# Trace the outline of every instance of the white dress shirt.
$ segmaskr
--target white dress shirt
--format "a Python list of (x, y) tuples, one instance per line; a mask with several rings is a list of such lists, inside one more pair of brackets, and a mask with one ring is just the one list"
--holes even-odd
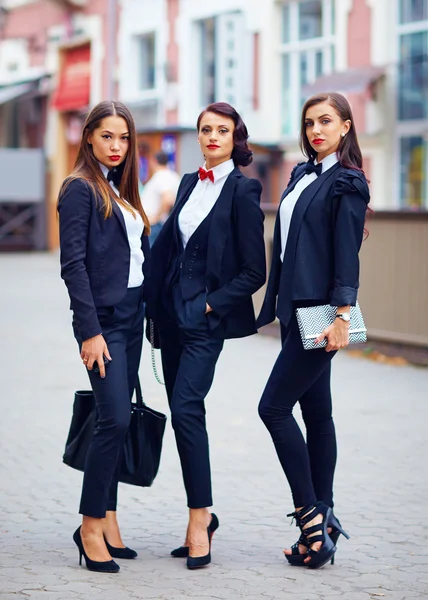
[(214, 183), (207, 177), (203, 182), (199, 179), (189, 198), (179, 214), (178, 220), (183, 246), (185, 248), (190, 238), (202, 222), (208, 215), (214, 206), (220, 194), (228, 176), (232, 172), (235, 167), (233, 160), (230, 159), (211, 169), (214, 176)]
[[(141, 246), (141, 239), (144, 229), (144, 223), (141, 216), (126, 200), (122, 199), (132, 210), (128, 210), (118, 202), (117, 204), (121, 211), (124, 219), (130, 250), (130, 267), (128, 279), (128, 288), (138, 287), (142, 285), (144, 278), (142, 267), (144, 260), (144, 255)], [(99, 164), (102, 172), (107, 179), (109, 169), (100, 163)], [(110, 180), (110, 185), (117, 196), (120, 197), (120, 193)]]
[[(310, 184), (316, 180), (318, 176), (314, 171), (312, 173), (304, 175), (297, 183), (294, 188), (284, 199), (281, 204), (279, 212), (280, 216), (281, 248), (281, 261), (283, 261), (292, 215), (296, 204), (302, 193)], [(333, 166), (338, 162), (338, 158), (337, 153), (332, 153), (326, 157), (321, 161), (323, 173)]]

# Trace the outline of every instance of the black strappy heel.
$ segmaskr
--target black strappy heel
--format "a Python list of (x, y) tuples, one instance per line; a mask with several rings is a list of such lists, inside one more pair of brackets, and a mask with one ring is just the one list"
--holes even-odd
[[(302, 554), (299, 550), (299, 545), (304, 545), (308, 550), (308, 545), (305, 537), (302, 533), (296, 543), (291, 546), (292, 554), (290, 555), (285, 555), (286, 558), (290, 565), (295, 566), (306, 566), (304, 560), (307, 556), (307, 552)], [(297, 520), (296, 523), (297, 526)]]
[[(349, 534), (343, 529), (339, 521), (331, 510), (331, 516), (327, 526), (333, 528), (329, 535), (335, 546), (336, 546), (339, 538), (341, 534), (347, 539), (349, 540), (350, 538)], [(333, 565), (335, 561), (335, 555), (333, 555), (331, 559), (331, 564)]]
[[(308, 547), (306, 538), (302, 533), (297, 542), (291, 546), (292, 554), (290, 555), (285, 555), (285, 557), (291, 566), (307, 566), (304, 561), (307, 556), (307, 553), (299, 553), (299, 544)], [(330, 519), (328, 522), (327, 526), (333, 530), (328, 534), (336, 547), (339, 538), (341, 534), (347, 539), (351, 539), (349, 535), (342, 527), (338, 518), (334, 514), (332, 509)], [(335, 560), (335, 553), (331, 559), (331, 564), (334, 564)], [(295, 514), (293, 513), (286, 516), (292, 516)], [(298, 523), (296, 519), (296, 527)], [(329, 507), (325, 505), (327, 509)]]
[[(304, 559), (309, 557), (310, 561), (303, 564), (309, 568), (316, 569), (323, 566), (332, 559), (336, 551), (336, 547), (327, 532), (328, 523), (331, 519), (332, 515), (332, 509), (321, 503), (305, 506), (300, 510), (288, 515), (296, 519), (298, 525), (309, 549), (306, 555), (304, 555)], [(319, 524), (307, 527), (307, 524), (319, 515), (322, 515), (323, 521)], [(313, 550), (309, 547), (317, 542), (321, 542), (322, 544), (318, 551)]]

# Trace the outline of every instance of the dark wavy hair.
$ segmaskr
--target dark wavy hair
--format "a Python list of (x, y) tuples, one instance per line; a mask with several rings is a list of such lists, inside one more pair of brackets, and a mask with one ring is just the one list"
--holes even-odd
[(217, 102), (209, 105), (200, 114), (197, 121), (197, 129), (199, 133), (201, 120), (206, 113), (210, 112), (227, 117), (233, 120), (235, 127), (233, 136), (234, 142), (234, 148), (232, 154), (232, 158), (234, 162), (235, 166), (241, 166), (245, 167), (251, 164), (253, 157), (253, 152), (249, 147), (247, 141), (249, 137), (247, 127), (239, 114), (230, 104), (223, 102)]
[(307, 111), (311, 107), (321, 103), (328, 103), (337, 113), (344, 122), (350, 119), (351, 123), (350, 131), (340, 140), (339, 148), (337, 152), (339, 160), (341, 166), (358, 170), (363, 171), (362, 166), (363, 162), (362, 155), (358, 141), (354, 123), (352, 111), (348, 101), (344, 96), (338, 93), (322, 93), (311, 97), (305, 102), (302, 109), (300, 139), (300, 147), (304, 155), (313, 160), (317, 157), (317, 153), (312, 147), (307, 137), (305, 120)]
[[(121, 198), (125, 198), (130, 205), (141, 215), (144, 223), (144, 235), (150, 235), (150, 224), (141, 203), (139, 192), (139, 181), (137, 139), (136, 130), (133, 118), (128, 108), (120, 102), (114, 101), (102, 101), (93, 108), (87, 117), (83, 129), (79, 149), (73, 171), (69, 177), (65, 180), (60, 191), (60, 196), (74, 179), (84, 179), (91, 188), (96, 198), (101, 197), (103, 204), (102, 208), (106, 219), (112, 215), (112, 202), (115, 201), (128, 208)], [(112, 116), (119, 116), (125, 120), (128, 128), (129, 138), (129, 146), (125, 160), (118, 168), (121, 173), (121, 182), (119, 186), (120, 198), (116, 196), (107, 180), (103, 175), (88, 139), (91, 133), (100, 126), (103, 119)]]

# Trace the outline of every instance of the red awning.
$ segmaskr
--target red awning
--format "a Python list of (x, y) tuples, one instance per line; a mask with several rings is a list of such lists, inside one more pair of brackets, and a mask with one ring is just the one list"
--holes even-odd
[(57, 110), (64, 111), (68, 111), (77, 110), (88, 106), (90, 101), (90, 44), (71, 48), (64, 50), (63, 59), (63, 64), (59, 79), (59, 85), (53, 97), (53, 105)]
[(319, 77), (314, 83), (306, 85), (303, 90), (304, 94), (311, 95), (326, 92), (360, 93), (366, 91), (368, 87), (382, 77), (385, 73), (385, 67), (368, 66), (366, 67), (356, 68), (341, 72), (337, 72)]

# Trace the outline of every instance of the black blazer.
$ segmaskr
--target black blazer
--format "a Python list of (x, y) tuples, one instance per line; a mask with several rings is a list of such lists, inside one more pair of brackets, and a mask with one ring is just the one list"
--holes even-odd
[[(59, 214), (61, 276), (65, 281), (71, 301), (70, 307), (73, 312), (77, 328), (83, 341), (103, 332), (97, 314), (97, 308), (115, 306), (123, 299), (127, 291), (130, 262), (130, 249), (123, 215), (117, 203), (113, 201), (113, 212), (110, 218), (104, 218), (101, 197), (97, 201), (90, 186), (82, 179), (74, 179), (59, 196), (58, 210)], [(145, 278), (149, 275), (150, 251), (148, 237), (142, 235), (142, 248), (144, 255), (143, 271)]]
[[(261, 184), (256, 180), (245, 177), (237, 167), (228, 176), (213, 211), (208, 243), (206, 274), (207, 302), (214, 310), (207, 315), (209, 328), (215, 338), (225, 339), (245, 336), (256, 333), (254, 309), (251, 296), (264, 284), (266, 277), (266, 268), (263, 229), (264, 215), (260, 208)], [(147, 313), (161, 329), (165, 319), (161, 298), (165, 279), (174, 253), (178, 252), (176, 232), (176, 217), (188, 199), (198, 180), (198, 173), (185, 174), (180, 184), (175, 205), (171, 214), (158, 236), (152, 248), (152, 262), (151, 275), (148, 280), (147, 301)]]
[[(272, 261), (267, 290), (263, 305), (256, 326), (261, 327), (273, 321), (276, 315), (286, 326), (291, 316), (294, 302), (317, 300), (336, 306), (355, 305), (359, 283), (359, 250), (362, 242), (366, 210), (370, 195), (364, 174), (357, 170), (344, 168), (337, 164), (323, 173), (303, 191), (293, 211), (283, 264), (280, 259), (281, 249), (280, 219), (278, 210), (275, 226)], [(294, 169), (288, 185), (281, 199), (281, 203), (287, 201), (287, 196), (305, 174), (305, 163), (300, 163)]]

